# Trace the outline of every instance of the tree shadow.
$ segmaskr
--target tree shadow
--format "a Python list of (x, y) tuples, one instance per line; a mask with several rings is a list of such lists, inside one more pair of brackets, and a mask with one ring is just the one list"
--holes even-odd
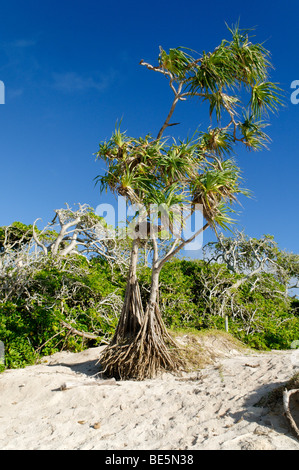
[[(230, 413), (230, 416), (237, 422), (243, 419), (249, 422), (254, 422), (258, 425), (268, 428), (291, 438), (298, 444), (299, 444), (298, 438), (294, 435), (284, 414), (283, 403), (283, 392), (286, 387), (286, 382), (276, 382), (262, 385), (247, 396), (242, 410), (235, 413)], [(297, 400), (290, 401), (290, 410), (295, 421), (299, 426), (299, 401)]]
[(101, 372), (100, 364), (99, 363), (99, 359), (91, 359), (93, 360), (89, 360), (81, 362), (76, 362), (76, 363), (69, 361), (71, 362), (57, 362), (48, 364), (48, 367), (66, 367), (70, 369), (74, 372), (76, 373), (85, 375), (89, 377), (96, 376), (98, 377), (96, 378), (103, 378)]

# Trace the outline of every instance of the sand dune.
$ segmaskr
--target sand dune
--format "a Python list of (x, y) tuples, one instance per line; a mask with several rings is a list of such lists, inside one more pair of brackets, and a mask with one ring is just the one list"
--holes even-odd
[(210, 336), (200, 344), (211, 355), (204, 368), (177, 376), (166, 374), (156, 379), (142, 382), (130, 381), (107, 383), (94, 375), (98, 370), (97, 361), (101, 348), (93, 348), (77, 354), (62, 352), (49, 357), (41, 364), (17, 370), (9, 370), (0, 375), (0, 450), (22, 449), (79, 450), (95, 449), (112, 450), (199, 450), (209, 449), (272, 450), (299, 450), (299, 442), (290, 431), (284, 417), (280, 412), (256, 405), (261, 397), (290, 379), (293, 374), (299, 370), (299, 362), (292, 351), (257, 353), (248, 350), (240, 350), (216, 337)]

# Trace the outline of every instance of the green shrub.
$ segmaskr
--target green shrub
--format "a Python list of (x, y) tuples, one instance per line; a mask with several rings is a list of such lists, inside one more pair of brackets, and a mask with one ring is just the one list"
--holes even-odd
[[(121, 274), (115, 272), (113, 281), (109, 267), (103, 260), (92, 260), (88, 263), (82, 256), (68, 261), (69, 265), (67, 269), (60, 269), (54, 261), (50, 259), (40, 270), (36, 270), (29, 284), (20, 297), (10, 301), (0, 303), (0, 339), (5, 345), (5, 367), (10, 368), (16, 368), (35, 363), (37, 359), (45, 355), (49, 355), (62, 350), (77, 352), (88, 347), (97, 345), (111, 337), (117, 324), (118, 318), (117, 304), (121, 305), (123, 291)], [(98, 339), (87, 339), (73, 333), (61, 323), (65, 322), (72, 327), (82, 332), (88, 332), (98, 335)], [(109, 296), (114, 295), (109, 303), (105, 301)]]
[(160, 292), (160, 305), (165, 323), (169, 328), (184, 327), (203, 329), (225, 329), (225, 315), (228, 316), (229, 330), (233, 335), (251, 347), (258, 349), (288, 349), (293, 341), (299, 338), (299, 319), (296, 308), (298, 302), (285, 297), (283, 288), (271, 274), (264, 274), (258, 284), (252, 289), (255, 279), (243, 284), (233, 292), (233, 302), (229, 302), (221, 313), (223, 305), (223, 294), (227, 288), (243, 276), (230, 273), (225, 265), (211, 264), (201, 260), (177, 260), (164, 264), (160, 279), (161, 283)]

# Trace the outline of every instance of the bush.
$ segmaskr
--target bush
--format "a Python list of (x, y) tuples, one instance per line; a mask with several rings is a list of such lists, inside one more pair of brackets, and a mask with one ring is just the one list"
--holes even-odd
[[(7, 368), (16, 368), (35, 363), (40, 357), (64, 350), (76, 352), (88, 347), (97, 345), (108, 340), (112, 335), (117, 324), (119, 311), (122, 305), (123, 287), (123, 282), (121, 274), (114, 271), (114, 281), (108, 265), (104, 260), (94, 259), (88, 263), (84, 257), (77, 256), (64, 261), (64, 267), (54, 259), (48, 258), (40, 268), (35, 270), (22, 293), (11, 300), (0, 303), (0, 338), (3, 342), (5, 347), (5, 362)], [(62, 322), (66, 323), (80, 332), (88, 332), (98, 336), (98, 339), (88, 339), (73, 333), (70, 329), (65, 327)]]
[(161, 273), (160, 304), (164, 320), (168, 327), (175, 328), (179, 326), (200, 329), (225, 329), (225, 314), (229, 320), (229, 331), (236, 337), (251, 347), (259, 349), (288, 349), (293, 341), (299, 338), (299, 319), (296, 308), (297, 303), (284, 295), (284, 289), (271, 274), (264, 274), (258, 281), (254, 278), (249, 282), (244, 283), (234, 291), (227, 304), (224, 303), (225, 290), (243, 276), (230, 273), (225, 265), (216, 263), (210, 264), (202, 260), (177, 260), (165, 264)]

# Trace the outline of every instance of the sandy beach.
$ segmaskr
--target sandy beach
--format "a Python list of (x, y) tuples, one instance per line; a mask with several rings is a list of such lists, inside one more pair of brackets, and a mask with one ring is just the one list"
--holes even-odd
[(299, 361), (293, 350), (286, 351), (256, 352), (235, 348), (233, 343), (211, 335), (201, 340), (200, 346), (207, 352), (209, 359), (204, 367), (181, 375), (164, 374), (158, 378), (142, 382), (132, 381), (106, 381), (95, 375), (98, 371), (98, 358), (102, 347), (92, 348), (80, 353), (61, 352), (47, 358), (40, 364), (16, 370), (8, 370), (0, 375), (0, 449), (5, 450), (152, 450), (299, 450), (299, 441), (293, 436), (283, 415), (279, 410), (272, 410), (265, 406), (256, 406), (261, 398), (290, 379), (299, 369)]

